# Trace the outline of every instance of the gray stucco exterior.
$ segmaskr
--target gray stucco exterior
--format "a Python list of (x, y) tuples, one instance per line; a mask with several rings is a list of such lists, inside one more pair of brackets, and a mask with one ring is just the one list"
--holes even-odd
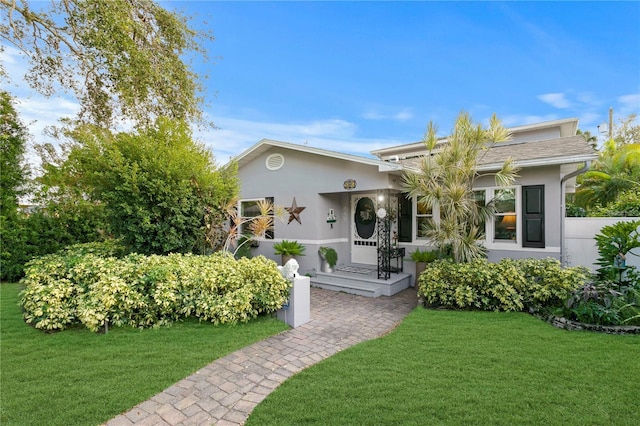
[[(275, 219), (274, 239), (263, 239), (252, 252), (279, 261), (273, 250), (273, 243), (285, 240), (296, 240), (306, 246), (306, 256), (298, 258), (301, 273), (312, 273), (320, 268), (321, 260), (317, 252), (320, 246), (331, 246), (338, 251), (338, 264), (352, 264), (354, 259), (363, 259), (362, 251), (367, 249), (357, 245), (357, 236), (354, 230), (354, 212), (356, 200), (366, 195), (374, 202), (381, 193), (401, 198), (401, 176), (417, 162), (420, 147), (417, 143), (375, 151), (378, 160), (271, 140), (263, 140), (238, 157), (241, 200), (261, 199), (272, 196), (275, 204), (284, 207), (291, 207), (294, 199), (298, 207), (305, 207), (299, 216), (302, 224), (285, 216), (285, 223)], [(490, 161), (483, 166), (489, 173), (509, 155), (521, 160), (519, 176), (513, 187), (516, 191), (517, 237), (514, 241), (488, 239), (482, 243), (488, 248), (489, 260), (496, 261), (502, 258), (540, 258), (551, 257), (560, 258), (562, 234), (563, 208), (561, 184), (563, 176), (596, 157), (595, 152), (581, 137), (576, 137), (577, 120), (569, 119), (535, 125), (522, 126), (513, 141), (488, 154)], [(522, 188), (541, 184), (544, 188), (544, 247), (523, 247)], [(406, 248), (407, 255), (417, 248), (424, 248), (425, 242), (416, 236), (416, 206), (413, 202), (412, 239), (399, 245)], [(479, 179), (475, 189), (488, 189), (497, 188), (491, 176)], [(335, 223), (327, 223), (327, 217), (331, 209), (335, 214)], [(412, 264), (408, 261), (405, 270), (412, 271)], [(279, 154), (274, 168), (273, 154)]]

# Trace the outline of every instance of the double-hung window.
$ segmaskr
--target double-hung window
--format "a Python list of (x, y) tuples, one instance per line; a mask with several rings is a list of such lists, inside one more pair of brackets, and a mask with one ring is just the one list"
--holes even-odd
[[(253, 234), (253, 225), (258, 219), (261, 216), (260, 203), (265, 202), (271, 203), (272, 207), (273, 205), (274, 197), (267, 197), (263, 198), (239, 200), (240, 232), (242, 235)], [(271, 218), (271, 225), (265, 232), (263, 237), (266, 239), (274, 239), (273, 218), (273, 208), (268, 216)]]
[(506, 241), (516, 241), (517, 237), (517, 222), (516, 199), (517, 193), (516, 188), (508, 188), (504, 189), (494, 189), (493, 196), (496, 212), (494, 219), (493, 239), (495, 242)]

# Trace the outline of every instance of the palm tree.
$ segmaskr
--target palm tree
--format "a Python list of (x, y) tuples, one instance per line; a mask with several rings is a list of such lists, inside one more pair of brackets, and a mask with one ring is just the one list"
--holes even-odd
[(474, 193), (474, 184), (479, 177), (493, 175), (498, 186), (507, 186), (513, 183), (518, 173), (511, 160), (505, 161), (500, 172), (481, 174), (477, 171), (478, 165), (484, 154), (494, 143), (509, 140), (511, 136), (494, 114), (487, 129), (473, 122), (467, 113), (462, 112), (456, 120), (452, 134), (445, 140), (438, 140), (436, 127), (431, 121), (423, 140), (428, 152), (422, 159), (419, 170), (405, 173), (403, 177), (404, 188), (410, 196), (415, 196), (418, 202), (431, 209), (439, 207), (440, 213), (439, 218), (426, 221), (424, 232), (428, 242), (441, 249), (450, 249), (456, 262), (466, 262), (485, 255), (485, 249), (476, 242), (484, 232), (480, 225), (490, 219), (496, 211), (492, 202), (482, 206), (477, 203)]
[(588, 208), (598, 205), (604, 206), (616, 200), (620, 193), (636, 188), (640, 191), (640, 144), (625, 144), (616, 146), (616, 142), (612, 139), (605, 143), (598, 159), (594, 163), (592, 169), (584, 174), (575, 195), (576, 204), (581, 207)]

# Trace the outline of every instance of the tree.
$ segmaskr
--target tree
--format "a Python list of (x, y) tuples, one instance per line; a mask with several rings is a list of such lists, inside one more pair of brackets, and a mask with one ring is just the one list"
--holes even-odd
[(11, 96), (6, 91), (0, 91), (0, 211), (0, 215), (6, 218), (12, 218), (16, 217), (19, 197), (25, 194), (26, 190), (25, 186), (29, 177), (29, 170), (24, 161), (24, 156), (26, 152), (26, 144), (29, 136), (26, 128), (19, 118), (13, 105)]
[(423, 140), (428, 152), (423, 158), (419, 171), (406, 173), (403, 177), (404, 186), (409, 195), (417, 197), (417, 202), (433, 209), (439, 207), (440, 217), (427, 222), (425, 232), (427, 240), (440, 249), (450, 249), (456, 262), (466, 262), (484, 255), (484, 250), (477, 242), (482, 233), (480, 225), (495, 214), (493, 203), (481, 206), (477, 203), (474, 194), (474, 184), (481, 176), (493, 175), (498, 186), (511, 185), (517, 176), (517, 171), (511, 160), (505, 161), (500, 171), (495, 173), (479, 174), (478, 165), (484, 153), (495, 143), (507, 140), (511, 137), (494, 114), (487, 129), (473, 122), (467, 113), (461, 113), (456, 120), (452, 134), (444, 141), (439, 141), (436, 135), (437, 129), (431, 121)]
[[(153, 125), (154, 119), (162, 116), (188, 121), (202, 121), (200, 85), (197, 75), (183, 59), (191, 52), (201, 56), (207, 55), (197, 39), (213, 37), (191, 29), (186, 18), (164, 9), (151, 0), (68, 0), (52, 1), (50, 6), (34, 9), (28, 0), (0, 0), (0, 7), (4, 15), (0, 25), (0, 37), (17, 47), (28, 57), (32, 65), (25, 79), (34, 90), (48, 97), (59, 89), (73, 92), (82, 106), (78, 118), (82, 121), (108, 127), (127, 119), (139, 125)], [(0, 64), (0, 75), (6, 75)]]
[(576, 134), (578, 135), (582, 135), (589, 144), (594, 148), (596, 148), (597, 144), (597, 136), (591, 134), (590, 131), (583, 131), (579, 129), (577, 129)]
[(604, 207), (615, 201), (621, 193), (632, 190), (640, 191), (640, 144), (632, 143), (618, 145), (615, 139), (611, 139), (604, 144), (597, 160), (593, 163), (592, 168), (581, 177), (575, 196), (575, 204), (588, 210), (597, 205)]
[(205, 215), (222, 211), (226, 202), (238, 193), (237, 166), (233, 163), (220, 169), (216, 166), (211, 152), (202, 145), (193, 141), (188, 127), (185, 123), (162, 118), (154, 126), (134, 132), (113, 134), (108, 130), (90, 125), (81, 126), (68, 133), (72, 140), (66, 159), (60, 164), (46, 163), (43, 179), (48, 190), (62, 193), (60, 186), (72, 185), (80, 196), (104, 207), (112, 232), (123, 240), (130, 250), (146, 254), (162, 254), (177, 252), (203, 251), (205, 242)]
[(625, 119), (620, 121), (620, 125), (616, 128), (614, 133), (613, 138), (617, 147), (619, 147), (630, 144), (640, 144), (640, 125), (636, 123), (637, 114), (631, 114)]

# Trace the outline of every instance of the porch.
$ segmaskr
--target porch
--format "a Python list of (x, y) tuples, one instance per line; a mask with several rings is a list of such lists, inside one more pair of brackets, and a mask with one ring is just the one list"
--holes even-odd
[(377, 267), (373, 265), (355, 264), (339, 265), (332, 273), (317, 272), (311, 278), (311, 286), (314, 287), (368, 297), (392, 296), (411, 286), (412, 282), (412, 275), (405, 272), (391, 273), (388, 280), (378, 279)]

